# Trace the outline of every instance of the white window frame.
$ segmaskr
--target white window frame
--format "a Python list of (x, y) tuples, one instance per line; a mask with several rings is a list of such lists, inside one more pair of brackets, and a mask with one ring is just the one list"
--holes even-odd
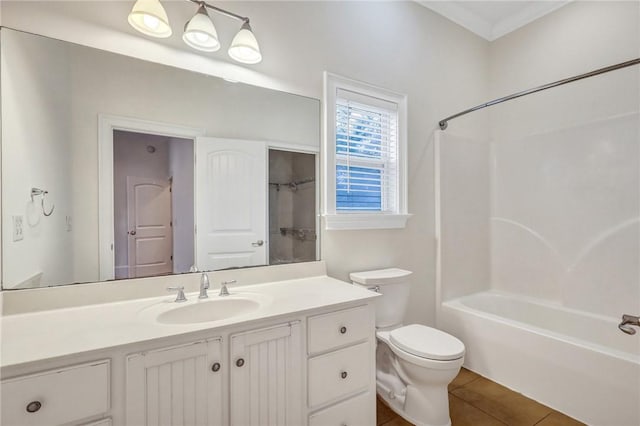
[[(323, 113), (324, 121), (323, 166), (324, 182), (323, 199), (325, 230), (388, 229), (404, 228), (409, 217), (407, 194), (407, 96), (368, 84), (336, 75), (325, 71), (323, 76), (324, 88), (324, 98)], [(336, 109), (337, 93), (339, 89), (353, 92), (397, 104), (398, 110), (398, 183), (398, 197), (397, 210), (392, 212), (369, 212), (337, 211), (336, 206)]]

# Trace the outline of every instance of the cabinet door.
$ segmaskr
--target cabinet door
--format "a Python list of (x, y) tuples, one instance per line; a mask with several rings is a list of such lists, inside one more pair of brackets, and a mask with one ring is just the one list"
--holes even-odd
[(289, 324), (238, 334), (231, 336), (230, 361), (232, 363), (230, 376), (231, 394), (231, 426), (283, 426), (287, 425), (298, 426), (302, 424), (301, 410), (303, 402), (301, 374), (302, 366), (302, 352), (300, 330), (300, 322)]
[(132, 426), (181, 425), (197, 425), (218, 426), (222, 424), (222, 374), (220, 369), (221, 355), (221, 339), (210, 340), (131, 355), (127, 359), (126, 383), (127, 391), (126, 399), (127, 405), (126, 412), (127, 424)]

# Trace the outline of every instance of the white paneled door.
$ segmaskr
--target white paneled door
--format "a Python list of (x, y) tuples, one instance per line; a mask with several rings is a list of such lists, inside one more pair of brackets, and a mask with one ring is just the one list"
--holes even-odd
[(302, 351), (300, 322), (232, 335), (230, 351), (231, 358), (230, 391), (230, 426), (298, 426), (302, 424), (301, 408), (303, 404), (301, 371), (302, 373)]
[(196, 141), (196, 230), (196, 256), (198, 270), (214, 270), (232, 267), (263, 265), (267, 264), (266, 236), (267, 212), (266, 200), (267, 186), (266, 157), (267, 150), (265, 142), (199, 137)]
[(172, 273), (173, 269), (172, 251), (173, 247), (173, 238), (171, 224), (172, 217), (171, 202), (171, 184), (169, 180), (164, 180), (127, 176), (127, 183), (128, 249), (128, 269), (130, 278), (150, 276)]
[(163, 425), (222, 426), (223, 420), (222, 390), (223, 382), (221, 366), (222, 352), (221, 340), (213, 339), (185, 345), (130, 355), (127, 359), (126, 383), (127, 389), (126, 399), (127, 405), (126, 412), (127, 426), (154, 426)]

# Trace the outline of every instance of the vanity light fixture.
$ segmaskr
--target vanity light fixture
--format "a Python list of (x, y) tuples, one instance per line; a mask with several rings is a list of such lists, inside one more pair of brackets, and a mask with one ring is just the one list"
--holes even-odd
[[(200, 51), (211, 52), (219, 50), (220, 46), (216, 29), (208, 13), (208, 9), (242, 22), (241, 28), (234, 38), (228, 50), (229, 56), (236, 61), (246, 64), (256, 64), (262, 61), (262, 57), (258, 43), (249, 23), (249, 18), (238, 15), (200, 0), (188, 0), (198, 5), (198, 9), (194, 16), (185, 24), (183, 36), (184, 42), (191, 47)], [(128, 20), (132, 27), (146, 35), (159, 38), (169, 37), (172, 33), (166, 12), (159, 0), (137, 0), (129, 16)]]

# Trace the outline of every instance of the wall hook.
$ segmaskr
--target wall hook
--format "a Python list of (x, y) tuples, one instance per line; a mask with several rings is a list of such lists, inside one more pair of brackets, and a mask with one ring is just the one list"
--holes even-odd
[(47, 212), (45, 208), (45, 198), (49, 191), (38, 188), (31, 188), (31, 198), (32, 202), (34, 201), (34, 197), (36, 197), (40, 196), (41, 198), (41, 205), (43, 213), (45, 217), (51, 216), (55, 208), (55, 204), (52, 204), (50, 210)]

